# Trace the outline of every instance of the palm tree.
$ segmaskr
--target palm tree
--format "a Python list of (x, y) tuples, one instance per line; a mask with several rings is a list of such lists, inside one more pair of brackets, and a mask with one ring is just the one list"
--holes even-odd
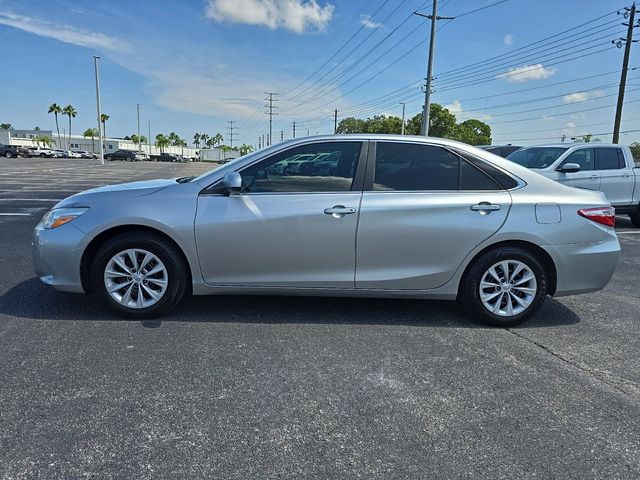
[(104, 113), (102, 113), (100, 117), (100, 118), (102, 125), (103, 134), (103, 138), (106, 138), (106, 121), (108, 121), (110, 117), (110, 116)]
[(95, 142), (94, 140), (96, 136), (99, 136), (99, 131), (95, 128), (87, 128), (83, 133), (83, 137), (88, 138), (90, 137), (92, 140), (92, 153), (95, 153)]
[(247, 144), (243, 144), (238, 150), (242, 156), (246, 155), (252, 152), (253, 151), (253, 147), (252, 146)]
[(10, 130), (12, 129), (12, 125), (8, 123), (4, 123), (0, 124), (0, 129), (5, 130)]
[(196, 132), (193, 137), (193, 143), (198, 149), (200, 145), (200, 134)]
[(213, 146), (219, 145), (223, 141), (223, 137), (220, 133), (216, 133), (212, 139), (213, 141)]
[(207, 145), (210, 138), (206, 133), (201, 133), (200, 135), (200, 139), (204, 147), (205, 146)]
[(164, 153), (164, 148), (170, 144), (169, 140), (164, 134), (160, 133), (161, 134), (157, 134), (155, 139), (156, 147), (159, 148), (161, 153)]
[(69, 104), (63, 108), (62, 113), (63, 115), (67, 115), (69, 118), (69, 138), (68, 149), (70, 149), (71, 141), (71, 127), (72, 121), (71, 119), (76, 117), (77, 116), (77, 112), (73, 106)]
[(53, 113), (55, 117), (55, 121), (56, 125), (58, 140), (59, 145), (62, 145), (61, 142), (59, 127), (58, 120), (58, 115), (62, 113), (62, 109), (57, 103), (53, 103), (49, 106), (48, 113)]
[(54, 139), (50, 137), (43, 135), (37, 135), (33, 137), (33, 141), (39, 146), (41, 143), (45, 146), (49, 147), (49, 148), (55, 144), (56, 143)]

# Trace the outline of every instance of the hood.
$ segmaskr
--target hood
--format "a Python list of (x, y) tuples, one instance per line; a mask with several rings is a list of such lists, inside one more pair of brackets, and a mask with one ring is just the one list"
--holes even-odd
[(158, 179), (154, 180), (140, 181), (121, 184), (109, 185), (86, 190), (73, 195), (59, 202), (56, 207), (69, 206), (91, 201), (94, 198), (103, 198), (109, 196), (124, 198), (137, 197), (151, 194), (171, 185), (177, 185), (176, 179)]

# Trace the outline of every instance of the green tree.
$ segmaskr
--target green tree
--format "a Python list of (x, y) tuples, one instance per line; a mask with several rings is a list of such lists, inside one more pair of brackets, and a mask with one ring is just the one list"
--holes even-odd
[(60, 132), (58, 120), (58, 115), (62, 113), (62, 107), (56, 103), (53, 103), (49, 106), (48, 113), (52, 113), (54, 114), (57, 133), (58, 141), (59, 145), (62, 145), (61, 142)]
[(132, 134), (130, 137), (130, 139), (133, 143), (138, 144), (140, 144), (147, 143), (147, 139), (144, 135), (140, 135), (140, 137), (139, 138), (137, 134)]
[(206, 146), (210, 138), (206, 133), (201, 133), (200, 135), (200, 139), (202, 143), (203, 147)]
[[(450, 138), (454, 131), (456, 124), (456, 119), (455, 115), (451, 114), (449, 110), (436, 103), (430, 104), (429, 129), (429, 136), (435, 137)], [(405, 133), (413, 135), (420, 135), (422, 120), (422, 111), (409, 120), (405, 129)]]
[(164, 148), (170, 145), (171, 143), (168, 137), (161, 133), (160, 133), (156, 135), (155, 140), (155, 144), (157, 148), (159, 148), (161, 153), (164, 153)]
[(102, 113), (100, 117), (100, 118), (102, 125), (102, 132), (103, 138), (106, 138), (106, 122), (109, 120), (110, 116), (104, 113)]
[(50, 137), (43, 135), (34, 135), (33, 140), (36, 144), (38, 147), (41, 144), (50, 148), (51, 147), (56, 143), (54, 139)]
[(222, 135), (220, 133), (216, 133), (212, 138), (212, 145), (215, 146), (221, 144), (223, 140), (224, 140)]
[(167, 137), (169, 141), (172, 146), (179, 146), (180, 137), (174, 132), (171, 132)]
[(629, 147), (632, 153), (633, 158), (637, 161), (640, 161), (640, 143), (636, 142), (629, 144)]
[(252, 146), (247, 144), (244, 144), (238, 148), (239, 151), (242, 156), (246, 155), (252, 152), (253, 151), (253, 147)]
[(580, 143), (584, 142), (585, 143), (593, 143), (602, 141), (597, 137), (593, 137), (593, 134), (587, 134), (580, 137), (576, 137), (574, 141), (576, 143)]
[(361, 119), (357, 119), (353, 117), (348, 117), (341, 120), (338, 125), (336, 132), (339, 134), (366, 133), (367, 128), (365, 120)]
[(196, 132), (193, 137), (193, 143), (198, 149), (200, 146), (200, 134)]
[(74, 118), (77, 116), (77, 112), (74, 106), (69, 104), (69, 105), (65, 106), (62, 111), (62, 114), (68, 116), (69, 120), (69, 134), (68, 136), (69, 140), (68, 144), (68, 148), (70, 148), (71, 141), (72, 127), (72, 118)]
[(11, 130), (13, 128), (11, 124), (7, 123), (4, 123), (0, 124), (0, 129), (5, 130)]
[(448, 138), (472, 145), (490, 145), (492, 140), (491, 137), (491, 127), (480, 120), (474, 119), (469, 119), (455, 126), (452, 131), (448, 133)]
[(83, 137), (87, 138), (91, 138), (92, 142), (92, 153), (95, 153), (95, 137), (100, 135), (96, 128), (87, 128), (83, 133)]

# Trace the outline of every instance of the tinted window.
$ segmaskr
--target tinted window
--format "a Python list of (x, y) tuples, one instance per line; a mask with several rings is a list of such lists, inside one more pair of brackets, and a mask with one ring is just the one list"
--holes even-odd
[(462, 160), (460, 163), (460, 190), (498, 190), (502, 188), (493, 180), (484, 173), (466, 161)]
[(550, 166), (566, 151), (568, 147), (525, 147), (512, 153), (507, 156), (508, 159), (525, 167), (533, 169), (542, 169)]
[(459, 166), (460, 160), (458, 156), (442, 148), (433, 146), (404, 143), (377, 143), (373, 190), (398, 190), (403, 191), (426, 190), (458, 190)]
[(594, 152), (592, 148), (582, 148), (584, 149), (579, 149), (569, 154), (562, 163), (564, 164), (571, 163), (575, 163), (580, 165), (580, 171), (585, 171), (594, 170)]
[(325, 142), (295, 147), (274, 155), (246, 168), (240, 172), (242, 176), (242, 191), (249, 193), (288, 192), (326, 192), (347, 191), (351, 189), (354, 175), (361, 149), (362, 142)]
[(624, 168), (624, 161), (621, 149), (617, 148), (596, 148), (597, 158), (597, 170), (608, 170), (619, 169)]

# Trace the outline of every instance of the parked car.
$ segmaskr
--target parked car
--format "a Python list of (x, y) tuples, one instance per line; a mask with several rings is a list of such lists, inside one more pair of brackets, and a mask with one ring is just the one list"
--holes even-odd
[(107, 160), (113, 160), (134, 161), (139, 161), (144, 160), (145, 156), (140, 153), (128, 150), (118, 150), (107, 154), (103, 157)]
[(80, 158), (87, 159), (91, 159), (96, 158), (99, 156), (98, 155), (87, 151), (81, 150), (77, 150), (79, 151), (74, 152), (80, 155)]
[(640, 163), (635, 162), (629, 147), (615, 144), (593, 144), (585, 143), (571, 144), (554, 144), (526, 147), (508, 156), (509, 160), (529, 168), (546, 177), (570, 186), (603, 192), (619, 214), (628, 214), (634, 226), (640, 227), (640, 168)]
[(66, 158), (78, 158), (78, 159), (82, 158), (82, 156), (79, 152), (68, 150), (64, 152), (66, 153), (65, 154)]
[(489, 152), (505, 158), (512, 153), (518, 150), (523, 147), (509, 144), (504, 145), (484, 145), (478, 147)]
[(19, 151), (17, 146), (9, 145), (7, 145), (0, 143), (0, 156), (2, 156), (8, 158), (15, 158), (19, 156)]
[(50, 158), (55, 156), (55, 155), (54, 151), (49, 148), (41, 147), (30, 147), (28, 148), (29, 152), (29, 156), (32, 157), (46, 157)]
[[(157, 316), (175, 306), (185, 294), (266, 294), (457, 299), (474, 318), (493, 325), (512, 326), (527, 320), (540, 308), (548, 295), (560, 296), (601, 290), (615, 271), (620, 249), (614, 226), (614, 210), (601, 192), (570, 188), (482, 150), (452, 140), (394, 135), (332, 135), (293, 139), (243, 157), (198, 177), (145, 181), (94, 189), (71, 196), (54, 206), (35, 228), (33, 240), (34, 269), (42, 281), (63, 291), (91, 293), (123, 316), (143, 318)], [(291, 175), (269, 172), (271, 166), (300, 154), (340, 152), (335, 171), (331, 176)], [(404, 167), (385, 171), (382, 167), (389, 162)]]
[(53, 149), (52, 152), (53, 152), (52, 157), (55, 158), (65, 158), (66, 156), (66, 152), (65, 150), (57, 149)]
[(177, 155), (172, 154), (164, 152), (158, 155), (151, 155), (150, 158), (152, 161), (169, 162), (175, 162), (179, 161)]

